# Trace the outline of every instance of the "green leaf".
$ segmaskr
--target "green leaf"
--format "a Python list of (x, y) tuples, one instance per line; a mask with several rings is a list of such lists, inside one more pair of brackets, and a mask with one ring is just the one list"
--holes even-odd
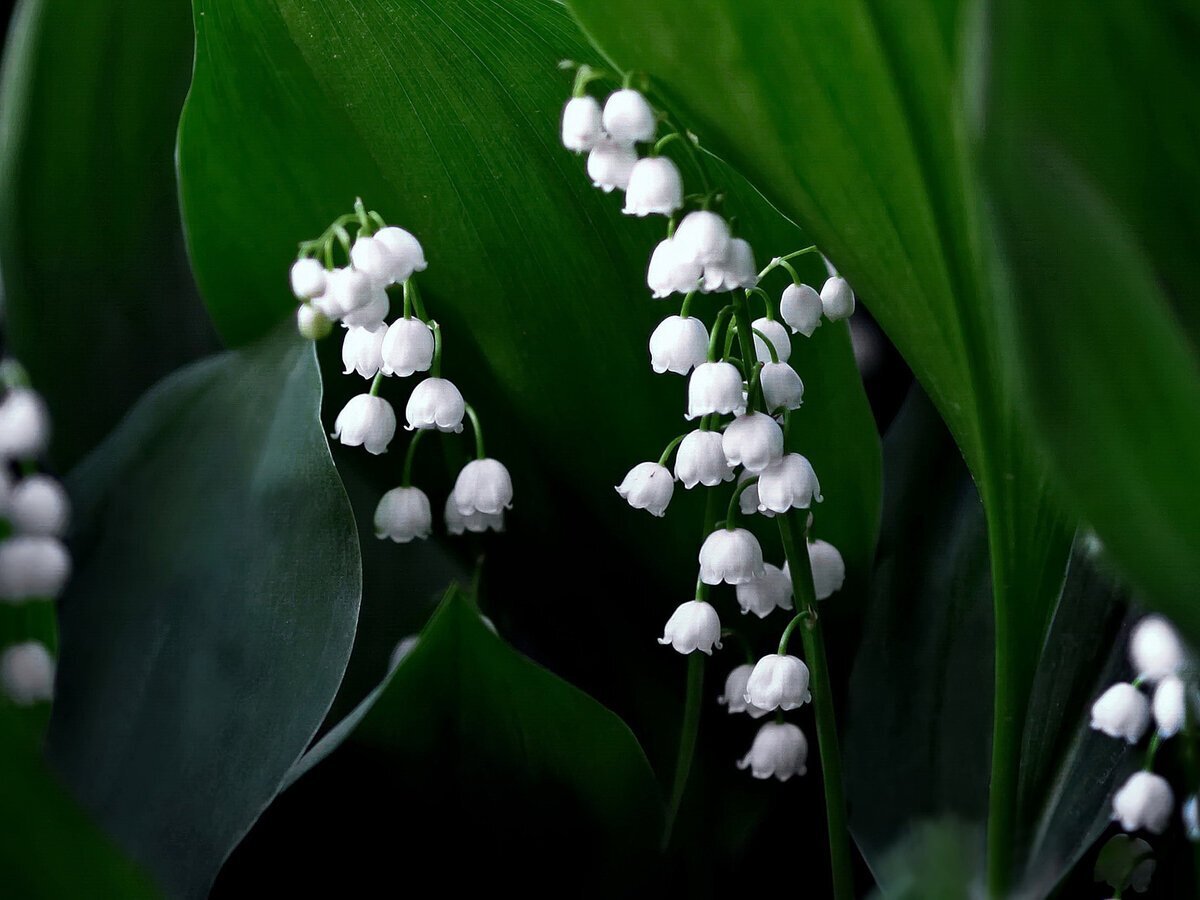
[(60, 605), (61, 653), (58, 688), (48, 739), (48, 756), (73, 792), (114, 838), (174, 896), (204, 896), (224, 858), (267, 804), (320, 725), (341, 679), (353, 641), (361, 587), (359, 556), (352, 517), (318, 418), (321, 388), (313, 351), (289, 326), (255, 345), (195, 364), (170, 377), (147, 395), (116, 430), (67, 480), (77, 516), (71, 544), (77, 570)]
[(1097, 857), (1094, 869), (1094, 880), (1107, 882), (1115, 891), (1121, 892), (1132, 886), (1139, 892), (1144, 892), (1148, 887), (1156, 865), (1151, 845), (1145, 841), (1127, 834), (1115, 834), (1106, 843)]
[(1200, 91), (1200, 60), (1195, 51), (1200, 19), (1195, 3), (1140, 4), (1126, 0), (1098, 5), (1075, 0), (1051, 4), (1013, 0), (992, 8), (983, 38), (989, 47), (981, 151), (997, 238), (1007, 252), (1009, 290), (1004, 294), (1016, 355), (1022, 363), (1024, 397), (1071, 500), (1131, 578), (1194, 638), (1200, 637), (1200, 608), (1192, 599), (1200, 571), (1200, 308), (1194, 301), (1200, 266), (1195, 248), (1200, 237), (1200, 159), (1194, 151), (1200, 118), (1196, 104), (1178, 102)]
[[(179, 225), (173, 147), (179, 114), (191, 69), (192, 34), (188, 3), (175, 0), (147, 5), (136, 0), (75, 0), (68, 10), (51, 0), (21, 0), (10, 24), (0, 95), (0, 264), (3, 275), (6, 350), (22, 360), (55, 414), (54, 463), (65, 470), (101, 440), (139, 396), (161, 376), (213, 349), (214, 341), (192, 281)], [(96, 379), (103, 379), (103, 390), (88, 389)]]

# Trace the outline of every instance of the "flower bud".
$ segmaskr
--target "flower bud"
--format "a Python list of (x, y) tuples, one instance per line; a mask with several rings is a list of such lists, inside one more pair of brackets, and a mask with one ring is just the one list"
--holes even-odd
[(1158, 733), (1164, 739), (1172, 737), (1180, 732), (1185, 722), (1185, 711), (1186, 689), (1184, 682), (1176, 676), (1167, 676), (1158, 683), (1153, 696), (1152, 710)]
[(41, 396), (30, 388), (16, 387), (8, 392), (0, 403), (0, 459), (32, 459), (44, 453), (49, 442), (51, 431), (49, 412)]
[(71, 572), (71, 559), (62, 543), (55, 538), (43, 536), (15, 536), (0, 542), (0, 599), (14, 604), (32, 600), (54, 599), (59, 596)]
[(1090, 727), (1114, 738), (1122, 738), (1130, 744), (1136, 744), (1146, 731), (1150, 717), (1150, 706), (1144, 695), (1130, 683), (1117, 683), (1108, 688), (1092, 705)]
[(422, 245), (414, 235), (402, 228), (395, 226), (386, 226), (375, 233), (374, 239), (389, 250), (392, 268), (389, 278), (395, 283), (403, 283), (415, 272), (420, 272), (428, 268)]
[(391, 540), (398, 543), (407, 543), (415, 538), (426, 539), (432, 530), (432, 517), (429, 499), (420, 488), (401, 486), (389, 490), (380, 500), (374, 515), (374, 530), (377, 538)]
[(792, 609), (792, 581), (786, 572), (771, 564), (765, 564), (763, 576), (736, 586), (736, 597), (743, 613), (752, 613), (760, 618), (764, 618), (777, 608), (784, 609)]
[(314, 341), (323, 339), (329, 335), (332, 329), (332, 321), (311, 303), (304, 303), (299, 306), (297, 312), (297, 328), (300, 335), (305, 339)]
[(359, 236), (355, 241), (350, 252), (350, 259), (354, 268), (365, 273), (377, 285), (383, 287), (395, 282), (395, 278), (397, 266), (390, 248), (383, 242), (372, 236)]
[[(786, 362), (790, 357), (791, 349), (791, 342), (785, 326), (780, 322), (763, 317), (756, 320), (752, 323), (752, 328), (765, 334), (771, 345), (774, 349), (780, 362)], [(763, 363), (771, 363), (770, 349), (760, 336), (756, 334), (753, 336), (757, 360)]]
[(822, 540), (813, 540), (808, 543), (808, 550), (814, 585), (816, 600), (824, 600), (843, 587), (846, 572), (844, 561), (839, 551), (831, 544)]
[(727, 463), (722, 446), (722, 437), (720, 432), (695, 430), (684, 437), (677, 449), (674, 472), (675, 476), (687, 490), (699, 484), (711, 487), (733, 479), (735, 472)]
[(372, 289), (371, 298), (365, 305), (344, 314), (342, 318), (343, 325), (347, 327), (368, 327), (373, 328), (383, 324), (390, 310), (390, 301), (386, 292), (381, 286), (375, 285)]
[(703, 543), (699, 554), (700, 578), (703, 583), (713, 585), (723, 582), (736, 585), (748, 582), (765, 574), (765, 567), (761, 547), (756, 537), (750, 532), (741, 528), (730, 529), (721, 528), (710, 533)]
[(780, 303), (780, 314), (793, 332), (802, 334), (810, 338), (820, 324), (823, 309), (820, 293), (807, 284), (790, 284), (783, 292)]
[(745, 690), (747, 681), (754, 667), (753, 664), (743, 664), (733, 669), (726, 678), (723, 692), (717, 699), (718, 704), (726, 706), (729, 713), (733, 714), (745, 712), (753, 718), (759, 718), (766, 714), (767, 710), (762, 710), (745, 701)]
[(663, 637), (658, 642), (663, 645), (669, 644), (679, 653), (687, 654), (698, 650), (710, 656), (713, 648), (721, 649), (721, 627), (718, 615), (711, 604), (700, 600), (693, 600), (680, 605), (671, 616), (665, 626)]
[(1155, 834), (1161, 834), (1169, 822), (1174, 804), (1174, 796), (1169, 784), (1159, 775), (1145, 771), (1138, 771), (1131, 775), (1113, 797), (1113, 819), (1119, 821), (1124, 831), (1131, 832), (1143, 828)]
[(672, 475), (664, 466), (654, 462), (642, 462), (631, 469), (616, 490), (634, 509), (645, 509), (652, 514), (659, 517), (663, 516), (673, 494), (674, 485)]
[(776, 363), (768, 362), (763, 365), (759, 376), (765, 404), (770, 412), (774, 413), (780, 410), (793, 410), (802, 406), (804, 387), (798, 374), (788, 363), (782, 362)]
[(848, 318), (853, 314), (855, 306), (855, 296), (847, 281), (839, 276), (832, 276), (826, 280), (820, 293), (823, 313), (831, 321), (836, 321)]
[(636, 163), (631, 172), (626, 193), (624, 213), (641, 217), (652, 214), (671, 215), (683, 205), (683, 192), (681, 175), (675, 163), (668, 157), (644, 157)]
[(656, 118), (653, 110), (642, 94), (635, 90), (626, 88), (615, 92), (608, 97), (602, 113), (602, 126), (613, 141), (627, 145), (639, 142), (647, 142), (653, 139), (656, 129)]
[(388, 326), (381, 348), (381, 370), (386, 375), (407, 377), (417, 372), (427, 371), (431, 366), (435, 349), (435, 341), (432, 331), (426, 323), (416, 318), (399, 318)]
[(388, 329), (382, 322), (372, 327), (351, 327), (346, 330), (342, 346), (342, 359), (345, 367), (344, 374), (356, 372), (363, 378), (372, 378), (379, 372), (382, 362), (382, 345)]
[(710, 211), (698, 210), (687, 214), (680, 223), (673, 236), (675, 246), (683, 259), (697, 263), (703, 266), (722, 265), (726, 262), (731, 240), (728, 225), (722, 217)]
[(492, 458), (484, 458), (468, 462), (459, 473), (450, 499), (463, 517), (478, 513), (488, 516), (499, 516), (512, 506), (513, 488), (510, 473), (502, 463)]
[(793, 508), (808, 509), (814, 501), (821, 502), (820, 486), (814, 471), (806, 458), (796, 453), (789, 453), (770, 465), (761, 472), (758, 484), (759, 510), (782, 514)]
[(368, 306), (376, 299), (380, 290), (365, 273), (353, 268), (337, 268), (326, 272), (326, 286), (324, 292), (313, 300), (313, 305), (330, 319), (342, 319), (348, 314)]
[(13, 487), (8, 497), (6, 515), (14, 531), (19, 534), (59, 537), (65, 532), (70, 512), (70, 505), (65, 491), (58, 481), (48, 476), (36, 474), (25, 477)]
[(465, 514), (461, 513), (456, 505), (452, 494), (447, 500), (444, 511), (444, 518), (447, 531), (450, 535), (459, 536), (465, 532), (482, 533), (491, 530), (499, 532), (504, 531), (504, 522), (503, 511), (491, 514), (475, 510)]
[(587, 172), (596, 187), (608, 193), (615, 189), (624, 190), (628, 185), (632, 170), (637, 161), (636, 151), (630, 146), (619, 144), (612, 141), (601, 141), (595, 145), (589, 153), (587, 163)]
[(768, 722), (763, 724), (755, 737), (749, 752), (736, 766), (741, 770), (750, 769), (754, 778), (763, 779), (774, 777), (783, 783), (795, 775), (805, 775), (808, 749), (807, 742), (800, 728), (788, 722)]
[(1137, 675), (1149, 681), (1154, 682), (1179, 671), (1185, 663), (1186, 653), (1180, 638), (1171, 624), (1162, 616), (1152, 615), (1144, 618), (1135, 626), (1130, 639), (1130, 658)]
[(650, 338), (649, 345), (652, 369), (659, 374), (669, 371), (685, 376), (691, 369), (706, 362), (709, 337), (703, 321), (694, 317), (670, 316), (662, 321), (655, 329)]
[(384, 453), (394, 436), (396, 428), (396, 417), (391, 405), (383, 398), (364, 393), (353, 397), (337, 416), (332, 437), (349, 447), (364, 446), (369, 453), (376, 455)]
[(736, 417), (726, 428), (723, 437), (723, 450), (730, 466), (743, 465), (749, 472), (760, 473), (782, 456), (784, 448), (783, 432), (778, 423), (771, 417), (761, 412), (750, 412)]
[(797, 708), (811, 700), (809, 688), (809, 671), (804, 662), (793, 655), (768, 654), (760, 659), (754, 668), (747, 683), (746, 701), (769, 712), (776, 709), (789, 710)]
[(600, 104), (591, 95), (571, 98), (564, 108), (561, 129), (561, 137), (563, 145), (566, 149), (579, 153), (591, 150), (603, 135)]
[(727, 362), (704, 362), (695, 368), (690, 377), (688, 387), (688, 411), (686, 418), (690, 420), (714, 413), (725, 415), (731, 413), (742, 414), (745, 410), (742, 375), (735, 366)]
[(462, 422), (465, 412), (465, 402), (460, 391), (450, 380), (436, 377), (429, 377), (418, 383), (410, 396), (406, 408), (407, 429), (435, 429), (442, 432), (462, 433), (463, 428)]
[(703, 269), (700, 264), (681, 253), (673, 238), (666, 238), (657, 245), (650, 259), (647, 276), (647, 283), (655, 298), (664, 298), (674, 293), (688, 293), (698, 288)]
[(755, 287), (758, 282), (757, 272), (752, 249), (748, 242), (740, 238), (730, 238), (725, 255), (719, 260), (705, 264), (703, 274), (703, 289), (705, 293), (710, 293)]
[(310, 300), (320, 296), (325, 291), (326, 283), (326, 270), (317, 259), (305, 258), (296, 260), (293, 264), (290, 273), (291, 288), (297, 299)]
[(44, 645), (36, 641), (29, 641), (8, 646), (0, 655), (0, 687), (10, 700), (18, 706), (28, 706), (41, 702), (50, 702), (53, 698), (56, 666), (55, 661)]

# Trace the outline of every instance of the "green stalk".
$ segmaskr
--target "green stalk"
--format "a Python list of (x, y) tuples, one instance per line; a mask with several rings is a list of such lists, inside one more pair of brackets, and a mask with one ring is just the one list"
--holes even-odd
[[(820, 624), (816, 612), (816, 600), (809, 557), (806, 548), (801, 549), (792, 522), (794, 510), (776, 517), (793, 584), (793, 598), (797, 617), (804, 617), (799, 627), (804, 647), (805, 658), (811, 672), (813, 702), (825, 795), (834, 897), (838, 900), (854, 900), (852, 861), (836, 722), (829, 672)], [(799, 541), (805, 541), (805, 528), (799, 528)]]

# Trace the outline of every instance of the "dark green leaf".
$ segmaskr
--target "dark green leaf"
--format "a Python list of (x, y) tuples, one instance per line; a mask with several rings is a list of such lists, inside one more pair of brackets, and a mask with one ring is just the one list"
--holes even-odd
[(1140, 892), (1145, 891), (1156, 867), (1152, 847), (1145, 841), (1127, 834), (1114, 834), (1097, 855), (1094, 871), (1094, 880), (1107, 882), (1115, 891), (1121, 892), (1132, 886)]
[(75, 794), (122, 846), (175, 896), (204, 896), (221, 862), (263, 809), (317, 729), (340, 682), (353, 640), (360, 593), (359, 557), (353, 520), (318, 419), (320, 383), (312, 348), (288, 326), (256, 345), (190, 366), (157, 386), (67, 481), (75, 504), (75, 575), (60, 605), (61, 655), (58, 689), (49, 735), (49, 757)]

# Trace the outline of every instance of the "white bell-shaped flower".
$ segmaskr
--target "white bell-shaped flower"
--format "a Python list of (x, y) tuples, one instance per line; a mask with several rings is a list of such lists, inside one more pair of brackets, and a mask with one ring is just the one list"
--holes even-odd
[(28, 706), (41, 702), (49, 702), (53, 699), (56, 662), (44, 645), (34, 640), (7, 646), (0, 655), (0, 687), (11, 702), (19, 706)]
[(1153, 697), (1152, 710), (1158, 733), (1163, 739), (1172, 737), (1180, 732), (1185, 722), (1185, 709), (1186, 687), (1182, 679), (1174, 675), (1163, 678), (1156, 686)]
[(423, 248), (417, 238), (405, 229), (395, 226), (386, 226), (375, 233), (374, 239), (390, 252), (392, 268), (389, 279), (395, 283), (403, 283), (415, 272), (420, 272), (428, 268)]
[(604, 131), (616, 142), (628, 145), (638, 142), (647, 142), (653, 139), (656, 129), (656, 118), (653, 110), (643, 95), (638, 91), (626, 88), (615, 92), (608, 97), (602, 113), (602, 123)]
[(498, 516), (511, 507), (513, 498), (513, 487), (510, 473), (502, 463), (492, 457), (469, 461), (459, 473), (450, 499), (463, 517), (478, 513), (489, 516)]
[(652, 214), (671, 215), (683, 205), (683, 190), (681, 174), (675, 164), (669, 157), (644, 157), (633, 166), (626, 191), (624, 213), (641, 217)]
[(783, 292), (780, 302), (780, 313), (784, 320), (794, 333), (799, 333), (810, 338), (820, 324), (823, 311), (821, 296), (815, 289), (806, 284), (790, 284)]
[(735, 475), (734, 470), (728, 465), (722, 446), (722, 437), (719, 432), (696, 430), (686, 435), (677, 448), (674, 472), (675, 476), (687, 490), (699, 484), (711, 487), (733, 479)]
[(407, 377), (417, 372), (427, 371), (431, 366), (435, 349), (435, 341), (432, 330), (426, 323), (416, 318), (399, 318), (388, 326), (381, 348), (381, 370), (386, 375)]
[(695, 368), (690, 377), (688, 387), (688, 410), (686, 418), (690, 420), (713, 413), (722, 414), (741, 414), (745, 409), (744, 385), (739, 370), (731, 363), (721, 361), (703, 363)]
[(753, 288), (758, 284), (757, 269), (750, 244), (742, 238), (731, 238), (724, 257), (717, 261), (705, 264), (703, 272), (703, 291), (707, 293)]
[(493, 513), (485, 513), (475, 510), (466, 514), (460, 513), (452, 494), (447, 500), (444, 511), (444, 519), (447, 531), (450, 535), (459, 536), (466, 532), (477, 533), (483, 533), (489, 530), (500, 532), (504, 530), (504, 517), (503, 512)]
[(672, 497), (674, 488), (673, 478), (669, 470), (664, 466), (654, 462), (642, 462), (630, 470), (616, 490), (634, 509), (644, 509), (656, 516), (662, 517)]
[(15, 459), (31, 459), (43, 454), (48, 445), (51, 432), (50, 415), (45, 403), (38, 393), (31, 389), (23, 387), (15, 387), (8, 392), (0, 403), (0, 458)]
[(764, 575), (765, 567), (761, 546), (755, 536), (747, 530), (740, 528), (721, 528), (710, 533), (703, 543), (699, 554), (700, 578), (704, 584), (715, 585), (723, 582), (736, 585), (751, 581)]
[(628, 185), (633, 168), (638, 159), (636, 152), (631, 146), (617, 143), (610, 140), (603, 140), (595, 145), (589, 153), (587, 161), (587, 172), (594, 185), (607, 193), (615, 189), (624, 190)]
[(8, 496), (5, 513), (14, 531), (19, 534), (58, 537), (64, 533), (70, 517), (70, 505), (66, 492), (57, 480), (46, 475), (34, 474), (23, 479), (14, 486)]
[(733, 714), (745, 712), (753, 718), (759, 718), (768, 712), (748, 703), (745, 698), (746, 684), (754, 666), (748, 663), (738, 666), (731, 671), (726, 679), (723, 692), (717, 699), (718, 704), (726, 706), (729, 713)]
[(761, 472), (758, 483), (759, 510), (782, 514), (793, 508), (808, 509), (814, 502), (821, 502), (820, 486), (813, 468), (806, 458), (796, 453), (789, 453), (770, 465)]
[(71, 559), (66, 549), (58, 539), (45, 536), (15, 536), (0, 542), (0, 600), (15, 604), (31, 600), (55, 599), (59, 596), (71, 572)]
[(674, 293), (688, 293), (698, 288), (703, 269), (699, 263), (683, 254), (673, 238), (667, 238), (660, 242), (652, 253), (647, 274), (647, 284), (655, 298), (664, 298)]
[(722, 217), (715, 213), (705, 210), (698, 210), (687, 214), (681, 221), (673, 236), (676, 248), (682, 258), (704, 266), (721, 265), (726, 262), (731, 240), (728, 224)]
[(771, 413), (776, 413), (781, 410), (796, 410), (803, 404), (804, 385), (796, 371), (786, 362), (773, 363), (768, 362), (763, 365), (759, 376), (765, 404)]
[(776, 709), (789, 710), (797, 708), (811, 700), (809, 688), (809, 670), (803, 661), (793, 655), (769, 654), (760, 659), (755, 666), (747, 683), (746, 701), (769, 712)]
[[(786, 328), (781, 322), (763, 317), (755, 320), (752, 324), (753, 329), (766, 335), (777, 355), (779, 362), (787, 362), (791, 353), (791, 341)], [(763, 363), (771, 363), (770, 351), (767, 345), (759, 335), (754, 334), (754, 343), (757, 360)]]
[(835, 275), (827, 279), (820, 293), (822, 308), (825, 316), (831, 321), (836, 321), (848, 318), (853, 314), (855, 307), (855, 296), (847, 281), (843, 278)]
[(843, 587), (846, 572), (844, 560), (837, 548), (824, 540), (813, 540), (808, 543), (808, 551), (813, 578), (816, 600), (824, 600)]
[(655, 329), (650, 338), (649, 345), (652, 369), (657, 373), (671, 372), (685, 376), (691, 369), (704, 363), (707, 358), (709, 336), (703, 321), (695, 317), (670, 316), (662, 321)]
[(1168, 675), (1176, 674), (1185, 664), (1186, 654), (1183, 644), (1173, 626), (1162, 616), (1152, 615), (1141, 619), (1132, 632), (1129, 651), (1132, 665), (1140, 677), (1154, 683)]
[(376, 300), (381, 289), (367, 274), (354, 268), (346, 267), (326, 271), (326, 291), (312, 301), (314, 306), (330, 319), (337, 320), (343, 319), (346, 315), (369, 306)]
[(1181, 816), (1187, 839), (1193, 843), (1200, 842), (1200, 796), (1193, 794), (1185, 800), (1181, 807)]
[(385, 289), (381, 286), (376, 285), (373, 289), (371, 298), (368, 303), (361, 307), (346, 313), (342, 318), (342, 324), (346, 327), (366, 327), (373, 328), (383, 324), (390, 311), (390, 301)]
[(389, 658), (389, 672), (394, 669), (415, 650), (420, 641), (420, 636), (415, 634), (404, 637), (395, 645)]
[[(767, 518), (773, 518), (775, 514), (768, 510), (759, 510), (759, 504), (757, 481), (740, 492), (739, 499), (739, 508), (742, 514), (748, 516), (758, 513)], [(758, 476), (744, 469), (738, 476), (739, 486), (746, 481)]]
[(1113, 819), (1120, 822), (1122, 829), (1128, 832), (1144, 829), (1155, 834), (1161, 834), (1169, 822), (1174, 805), (1174, 795), (1167, 781), (1159, 775), (1145, 771), (1138, 771), (1131, 775), (1113, 797)]
[(378, 503), (373, 519), (376, 538), (389, 539), (397, 543), (407, 543), (415, 539), (426, 539), (432, 530), (432, 514), (429, 500), (425, 493), (417, 487), (401, 486), (392, 489), (385, 493)]
[(459, 389), (449, 380), (437, 377), (429, 377), (418, 383), (410, 396), (406, 408), (407, 430), (420, 429), (459, 433), (463, 430), (463, 417), (465, 413), (465, 402)]
[(1090, 727), (1111, 737), (1124, 739), (1130, 744), (1137, 743), (1145, 732), (1150, 720), (1150, 705), (1145, 696), (1130, 683), (1117, 683), (1108, 688), (1092, 705)]
[(741, 770), (750, 769), (753, 777), (760, 779), (776, 778), (782, 782), (789, 780), (793, 775), (805, 775), (808, 750), (807, 741), (799, 727), (789, 722), (768, 722), (763, 724), (755, 737), (749, 752), (736, 766)]
[(700, 600), (693, 600), (680, 605), (671, 616), (665, 626), (663, 636), (658, 642), (664, 645), (669, 644), (679, 653), (687, 654), (698, 650), (711, 656), (713, 648), (721, 649), (721, 626), (717, 612), (711, 604)]
[(736, 417), (726, 428), (723, 437), (723, 449), (730, 466), (743, 465), (749, 472), (760, 473), (782, 457), (784, 446), (784, 437), (781, 427), (772, 417), (760, 412), (750, 412)]
[(390, 248), (383, 242), (373, 236), (359, 236), (355, 241), (350, 252), (350, 259), (354, 268), (367, 274), (376, 285), (385, 286), (396, 282), (397, 266)]
[(603, 136), (602, 116), (600, 105), (595, 98), (586, 95), (571, 98), (564, 107), (561, 129), (561, 137), (563, 145), (566, 149), (579, 153), (590, 151)]
[(792, 581), (785, 571), (771, 564), (765, 564), (764, 575), (736, 586), (736, 597), (743, 613), (752, 613), (759, 618), (764, 618), (776, 609), (792, 609)]
[(337, 416), (332, 437), (349, 447), (363, 446), (369, 453), (376, 455), (384, 453), (394, 436), (396, 428), (396, 416), (390, 404), (383, 398), (364, 393), (353, 397)]
[(362, 378), (373, 378), (380, 370), (382, 363), (382, 347), (388, 328), (381, 322), (372, 327), (351, 327), (346, 330), (342, 346), (342, 357), (345, 375), (356, 371)]
[(310, 300), (320, 296), (325, 291), (326, 283), (326, 270), (317, 259), (305, 258), (296, 260), (293, 264), (290, 271), (290, 282), (293, 293), (299, 300)]
[(332, 321), (312, 303), (303, 303), (297, 309), (297, 330), (303, 338), (314, 341), (323, 339), (329, 335), (332, 330)]

